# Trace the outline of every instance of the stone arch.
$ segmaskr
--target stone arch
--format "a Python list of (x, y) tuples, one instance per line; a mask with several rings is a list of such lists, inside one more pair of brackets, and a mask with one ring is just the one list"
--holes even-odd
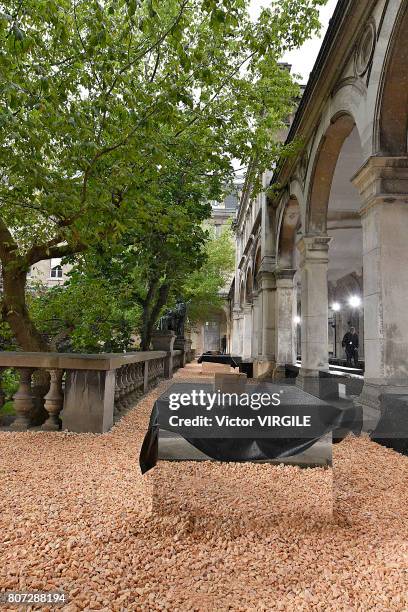
[[(303, 182), (301, 182), (299, 178), (295, 176), (291, 180), (288, 186), (290, 195), (291, 198), (295, 198), (298, 202), (301, 209), (305, 198), (305, 192), (306, 179), (308, 170), (306, 167), (306, 170)], [(309, 165), (309, 158), (307, 162)]]
[(258, 243), (257, 247), (256, 247), (254, 259), (253, 276), (253, 289), (254, 291), (258, 291), (259, 287), (259, 280), (258, 275), (260, 270), (261, 262), (261, 245)]
[(241, 309), (242, 309), (245, 303), (245, 285), (244, 278), (243, 276), (240, 283), (239, 298), (239, 305)]
[(310, 180), (305, 223), (306, 234), (313, 235), (325, 234), (327, 230), (327, 210), (332, 182), (333, 177), (339, 155), (345, 139), (349, 136), (355, 125), (354, 117), (347, 113), (340, 113), (332, 118), (331, 122), (321, 139), (317, 148)]
[(244, 302), (247, 304), (251, 304), (252, 303), (253, 293), (253, 276), (252, 267), (248, 266), (246, 274), (245, 285), (245, 298)]
[(296, 238), (301, 222), (300, 206), (297, 198), (292, 195), (284, 206), (282, 211), (278, 228), (277, 253), (277, 263), (279, 268), (286, 269), (294, 268), (294, 261), (296, 250)]
[(383, 67), (380, 85), (377, 98), (376, 119), (374, 125), (374, 140), (376, 152), (383, 155), (396, 156), (405, 156), (407, 152), (408, 110), (408, 47), (407, 43), (408, 21), (408, 2), (402, 2), (388, 46)]

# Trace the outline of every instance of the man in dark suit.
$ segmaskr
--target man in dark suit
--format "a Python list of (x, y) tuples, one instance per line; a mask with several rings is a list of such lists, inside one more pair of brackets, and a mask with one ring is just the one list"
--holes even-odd
[(352, 361), (354, 361), (354, 367), (359, 368), (358, 357), (359, 338), (354, 327), (350, 327), (349, 331), (345, 334), (342, 341), (342, 345), (345, 349), (347, 362), (347, 367), (352, 367)]

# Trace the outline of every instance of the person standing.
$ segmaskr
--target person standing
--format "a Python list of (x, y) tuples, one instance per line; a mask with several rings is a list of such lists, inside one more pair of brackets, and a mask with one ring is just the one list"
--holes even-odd
[(349, 331), (344, 335), (342, 342), (342, 347), (344, 347), (346, 353), (347, 367), (353, 367), (352, 360), (354, 363), (354, 367), (359, 368), (358, 357), (359, 338), (354, 327), (350, 327)]

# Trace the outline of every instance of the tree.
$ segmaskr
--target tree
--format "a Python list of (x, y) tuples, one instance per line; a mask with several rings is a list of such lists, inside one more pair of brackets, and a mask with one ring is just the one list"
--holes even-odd
[(132, 337), (140, 322), (140, 308), (136, 305), (124, 307), (123, 297), (117, 289), (113, 290), (108, 279), (80, 273), (75, 268), (70, 274), (68, 281), (62, 285), (51, 288), (43, 287), (36, 290), (28, 300), (29, 313), (38, 330), (47, 340), (47, 346), (56, 351), (80, 352), (84, 353), (119, 352), (130, 349), (133, 343)]
[(181, 292), (185, 299), (189, 302), (188, 311), (188, 319), (191, 324), (206, 319), (215, 311), (222, 307), (223, 303), (222, 290), (226, 288), (234, 269), (235, 251), (230, 226), (226, 225), (219, 236), (215, 235), (214, 230), (210, 233), (210, 238), (205, 245), (205, 259), (201, 267), (189, 274), (184, 283)]
[[(195, 322), (223, 304), (220, 292), (233, 270), (234, 250), (230, 229), (226, 227), (220, 236), (215, 236), (214, 232), (200, 228), (200, 241), (196, 240), (196, 234), (182, 246), (178, 239), (175, 251), (177, 259), (169, 257), (169, 240), (149, 241), (149, 247), (157, 250), (148, 252), (146, 241), (143, 254), (134, 242), (116, 252), (88, 252), (70, 273), (69, 279), (64, 285), (52, 288), (37, 287), (28, 301), (30, 315), (40, 332), (49, 337), (49, 344), (53, 349), (86, 352), (115, 351), (130, 350), (133, 344), (132, 335), (139, 334), (142, 349), (149, 349), (152, 331), (164, 307), (168, 307), (180, 295), (189, 302), (188, 311), (189, 322)], [(156, 265), (148, 266), (154, 260)], [(195, 253), (190, 252), (193, 246)]]
[(86, 277), (93, 278), (95, 282), (108, 286), (123, 310), (139, 307), (140, 319), (137, 327), (141, 340), (141, 349), (148, 350), (154, 326), (164, 306), (170, 302), (175, 293), (179, 293), (186, 276), (202, 264), (206, 255), (204, 247), (207, 237), (207, 233), (200, 224), (206, 214), (206, 208), (196, 204), (194, 200), (186, 200), (181, 203), (175, 203), (170, 207), (164, 199), (162, 205), (166, 214), (166, 229), (162, 225), (159, 229), (150, 222), (149, 216), (138, 228), (124, 234), (120, 242), (113, 245), (109, 248), (94, 248), (83, 255), (77, 265), (78, 271)]
[(291, 109), (295, 91), (290, 75), (279, 67), (278, 61), (284, 51), (298, 45), (318, 27), (316, 7), (322, 0), (284, 0), (263, 11), (257, 24), (249, 22), (246, 0), (88, 0), (11, 0), (0, 7), (0, 124), (2, 137), (0, 148), (0, 258), (3, 278), (2, 317), (10, 326), (17, 341), (24, 350), (47, 350), (47, 344), (28, 313), (25, 288), (28, 268), (40, 260), (82, 253), (97, 244), (108, 246), (132, 228), (138, 233), (143, 224), (155, 222), (157, 230), (166, 229), (169, 211), (156, 210), (161, 198), (161, 176), (167, 176), (183, 162), (184, 173), (194, 172), (197, 162), (203, 179), (208, 181), (207, 191), (218, 192), (232, 172), (231, 159), (238, 158), (247, 163), (251, 157), (256, 158), (259, 171), (271, 165), (282, 149), (273, 139)]

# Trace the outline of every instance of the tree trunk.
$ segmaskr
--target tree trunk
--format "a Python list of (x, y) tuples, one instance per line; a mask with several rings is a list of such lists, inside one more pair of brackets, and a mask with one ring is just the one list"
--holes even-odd
[(156, 301), (151, 304), (151, 301), (145, 303), (143, 309), (142, 317), (141, 340), (141, 348), (145, 351), (149, 350), (154, 326), (158, 318), (161, 309), (166, 303), (170, 289), (170, 285), (168, 283), (161, 285), (158, 291)]
[[(49, 350), (47, 344), (36, 328), (29, 315), (26, 303), (26, 272), (13, 266), (12, 270), (3, 268), (3, 287), (2, 318), (8, 323), (19, 346), (24, 352), (45, 352)], [(30, 416), (32, 425), (41, 425), (49, 415), (44, 408), (44, 397), (49, 388), (49, 373), (45, 370), (40, 369), (35, 371), (32, 378), (32, 390), (34, 401), (34, 409)]]
[(27, 273), (13, 266), (12, 270), (3, 268), (3, 292), (2, 315), (3, 319), (8, 323), (19, 346), (23, 351), (32, 352), (47, 351), (48, 347), (46, 342), (41, 336), (30, 317), (27, 309), (25, 292), (26, 286), (26, 279)]

